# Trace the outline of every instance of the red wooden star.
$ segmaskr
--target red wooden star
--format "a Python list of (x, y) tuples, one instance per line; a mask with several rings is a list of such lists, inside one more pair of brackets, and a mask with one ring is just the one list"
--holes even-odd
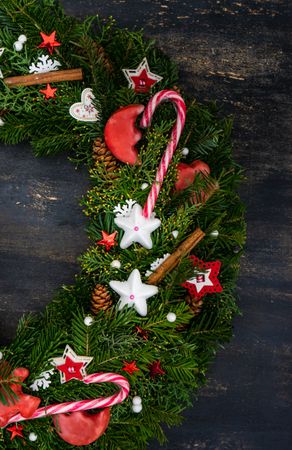
[(40, 32), (41, 38), (42, 36), (43, 42), (37, 47), (40, 48), (47, 48), (50, 54), (52, 54), (55, 46), (56, 48), (62, 44), (60, 43), (55, 40), (56, 32), (57, 31), (54, 31), (49, 35), (44, 34), (46, 33)]
[(151, 72), (146, 58), (145, 57), (136, 70), (130, 69), (122, 69), (125, 75), (129, 82), (129, 87), (134, 89), (138, 93), (147, 93), (156, 82), (162, 80), (162, 77)]
[(82, 380), (83, 378), (83, 374), (82, 376), (81, 370), (84, 366), (84, 362), (79, 362), (73, 361), (68, 355), (65, 359), (65, 363), (58, 366), (57, 367), (58, 370), (64, 373), (66, 382), (71, 380), (72, 379), (77, 379)]
[(57, 88), (53, 88), (49, 85), (51, 84), (47, 84), (46, 89), (41, 89), (39, 92), (43, 94), (44, 94), (46, 99), (55, 98), (56, 98), (55, 93), (57, 90)]
[(164, 375), (166, 372), (160, 367), (161, 363), (158, 359), (157, 361), (155, 361), (149, 365), (150, 375), (153, 379), (156, 375)]
[(121, 369), (132, 375), (135, 372), (140, 370), (136, 365), (136, 361), (132, 361), (131, 363), (124, 361), (125, 366)]
[(221, 265), (221, 261), (206, 262), (206, 263), (195, 256), (191, 256), (191, 258), (195, 267), (194, 272), (194, 276), (190, 279), (189, 279), (181, 285), (187, 288), (191, 296), (198, 300), (206, 294), (209, 293), (221, 292), (222, 288), (217, 277), (219, 273)]
[(65, 349), (62, 357), (52, 358), (51, 364), (55, 366), (61, 373), (61, 383), (69, 382), (72, 379), (84, 380), (82, 379), (86, 376), (86, 372), (85, 367), (92, 361), (92, 357), (83, 356), (79, 356), (73, 351), (68, 344)]
[(15, 424), (10, 427), (6, 429), (11, 432), (11, 435), (10, 440), (12, 440), (17, 436), (24, 438), (23, 433), (22, 434), (23, 427), (20, 425)]
[(117, 243), (115, 240), (116, 234), (117, 236), (117, 231), (111, 234), (106, 233), (108, 232), (102, 231), (102, 239), (96, 243), (98, 244), (96, 245), (104, 245), (107, 252), (108, 251), (114, 246), (118, 244)]

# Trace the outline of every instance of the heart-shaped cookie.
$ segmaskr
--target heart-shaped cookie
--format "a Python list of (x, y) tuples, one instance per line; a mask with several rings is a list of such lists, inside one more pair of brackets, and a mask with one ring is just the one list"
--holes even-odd
[(87, 88), (82, 91), (81, 98), (81, 102), (74, 103), (70, 108), (69, 112), (71, 116), (75, 119), (79, 121), (88, 122), (95, 122), (99, 120), (99, 113), (93, 104), (93, 99), (95, 98), (90, 88)]

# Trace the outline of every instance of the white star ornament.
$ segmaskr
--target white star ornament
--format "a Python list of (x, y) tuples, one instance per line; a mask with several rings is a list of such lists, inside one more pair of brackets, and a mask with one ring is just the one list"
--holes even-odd
[[(1, 47), (3, 48), (0, 48), (0, 57), (1, 57), (5, 49), (6, 48)], [(3, 78), (3, 74), (1, 68), (0, 70), (0, 78), (2, 79)]]
[(116, 292), (120, 295), (119, 304), (119, 310), (123, 309), (125, 306), (134, 307), (139, 315), (143, 316), (147, 316), (147, 304), (146, 300), (151, 297), (157, 294), (158, 290), (157, 286), (145, 284), (141, 282), (141, 278), (140, 273), (138, 269), (134, 269), (131, 273), (127, 281), (122, 282), (118, 281), (110, 281), (109, 286)]
[(158, 219), (153, 217), (147, 218), (143, 216), (142, 211), (142, 207), (136, 203), (133, 207), (129, 216), (125, 217), (116, 217), (114, 220), (115, 224), (125, 231), (120, 245), (121, 248), (124, 249), (128, 248), (132, 243), (136, 242), (140, 244), (147, 249), (152, 249), (152, 244), (151, 233), (155, 230), (161, 225), (161, 221)]

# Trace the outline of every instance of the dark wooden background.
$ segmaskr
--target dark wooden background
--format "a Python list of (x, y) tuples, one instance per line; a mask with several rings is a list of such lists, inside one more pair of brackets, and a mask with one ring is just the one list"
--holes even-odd
[[(202, 391), (193, 408), (186, 412), (186, 421), (182, 427), (168, 431), (169, 443), (164, 449), (251, 450), (290, 450), (292, 446), (291, 419), (291, 305), (291, 216), (291, 186), (292, 101), (291, 82), (292, 74), (291, 53), (292, 3), (288, 1), (250, 0), (237, 1), (123, 0), (99, 1), (89, 0), (62, 0), (67, 12), (81, 17), (97, 13), (104, 17), (111, 15), (117, 19), (120, 26), (144, 28), (147, 36), (157, 39), (157, 44), (179, 64), (182, 81), (189, 93), (202, 102), (216, 98), (226, 114), (234, 114), (234, 158), (245, 166), (248, 179), (242, 190), (242, 196), (247, 204), (248, 240), (238, 288), (243, 315), (234, 321), (234, 340), (218, 354), (209, 374), (209, 383)], [(0, 153), (0, 225), (1, 229), (0, 246), (0, 341), (2, 345), (12, 339), (18, 319), (26, 311), (41, 311), (61, 284), (70, 283), (78, 269), (75, 259), (88, 246), (84, 230), (85, 222), (77, 201), (87, 189), (87, 171), (76, 171), (65, 156), (35, 160), (28, 145), (15, 146), (1, 146)], [(154, 450), (160, 448), (155, 442), (148, 447)]]

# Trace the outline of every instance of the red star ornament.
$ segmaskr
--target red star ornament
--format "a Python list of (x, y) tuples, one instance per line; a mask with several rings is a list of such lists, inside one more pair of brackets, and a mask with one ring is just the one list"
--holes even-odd
[(133, 88), (136, 93), (146, 93), (150, 90), (153, 85), (162, 80), (162, 77), (158, 75), (152, 73), (149, 68), (148, 62), (145, 57), (140, 64), (137, 69), (123, 69), (123, 72), (129, 82), (129, 88)]
[(54, 31), (49, 35), (44, 34), (46, 33), (40, 32), (41, 38), (42, 36), (43, 42), (37, 47), (40, 48), (47, 48), (50, 54), (52, 54), (55, 46), (56, 48), (62, 44), (55, 40), (56, 35), (56, 31)]
[(151, 378), (155, 378), (155, 376), (160, 375), (164, 375), (166, 373), (161, 367), (161, 363), (158, 359), (157, 361), (155, 361), (149, 365), (150, 374)]
[(96, 243), (98, 244), (96, 245), (104, 245), (106, 250), (107, 251), (108, 251), (113, 247), (117, 245), (117, 243), (115, 240), (116, 234), (117, 236), (117, 231), (111, 234), (106, 233), (108, 232), (102, 231), (102, 239)]
[(47, 84), (46, 89), (41, 89), (39, 92), (45, 95), (45, 99), (56, 98), (55, 93), (57, 90), (57, 88), (53, 88), (49, 85), (51, 84)]
[(223, 288), (220, 284), (218, 278), (217, 278), (220, 270), (221, 264), (219, 260), (211, 262), (205, 262), (193, 255), (189, 258), (191, 258), (195, 267), (194, 273), (193, 277), (181, 285), (186, 288), (187, 288), (191, 296), (198, 300), (208, 293), (221, 292)]
[(10, 440), (12, 440), (17, 436), (24, 438), (23, 433), (22, 434), (23, 427), (20, 425), (15, 424), (7, 429), (11, 434)]
[(124, 361), (125, 366), (121, 369), (132, 375), (134, 372), (138, 372), (140, 370), (136, 365), (136, 361), (132, 361), (131, 363)]
[(87, 375), (85, 369), (90, 362), (92, 361), (92, 357), (83, 356), (79, 356), (73, 351), (68, 344), (65, 349), (62, 357), (54, 358), (51, 360), (51, 364), (55, 366), (60, 372), (60, 378), (61, 384), (69, 381), (72, 379), (84, 380), (82, 379)]

